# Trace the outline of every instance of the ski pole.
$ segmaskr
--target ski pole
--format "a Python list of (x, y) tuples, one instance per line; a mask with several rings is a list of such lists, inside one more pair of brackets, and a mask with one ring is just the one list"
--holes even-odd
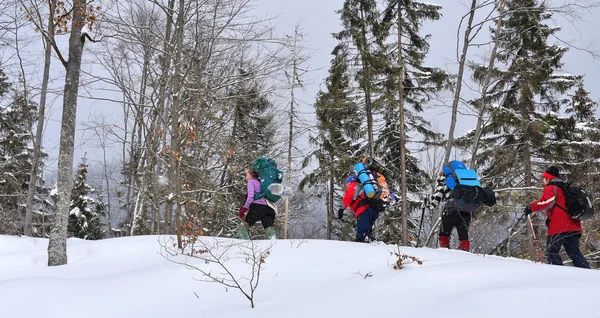
[(417, 238), (417, 243), (416, 247), (419, 247), (420, 241), (420, 235), (424, 219), (425, 207), (425, 205), (423, 205), (421, 217), (418, 233)]
[(539, 242), (536, 237), (534, 229), (530, 215), (527, 215), (529, 225), (532, 233), (533, 239), (535, 243), (538, 254), (540, 261), (540, 263), (544, 263), (540, 248), (539, 247)]

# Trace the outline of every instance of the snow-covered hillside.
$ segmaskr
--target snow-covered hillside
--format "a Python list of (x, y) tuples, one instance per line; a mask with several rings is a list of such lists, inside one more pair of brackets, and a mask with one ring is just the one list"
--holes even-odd
[[(252, 309), (249, 302), (239, 291), (214, 283), (199, 282), (203, 277), (200, 273), (168, 261), (161, 255), (161, 243), (166, 237), (154, 236), (130, 237), (98, 241), (68, 240), (69, 264), (61, 267), (46, 267), (47, 240), (0, 236), (0, 312), (2, 317), (141, 317), (149, 318), (182, 317), (287, 317), (370, 317), (599, 317), (597, 310), (588, 305), (594, 303), (600, 293), (600, 271), (537, 264), (528, 261), (478, 255), (459, 251), (401, 248), (402, 253), (415, 256), (425, 262), (421, 265), (412, 262), (400, 270), (393, 270), (392, 265), (398, 258), (391, 254), (397, 247), (332, 241), (259, 241), (258, 247), (264, 249), (273, 244), (270, 255), (266, 258), (255, 297), (256, 308)], [(240, 259), (233, 258), (226, 264), (238, 276), (251, 274)], [(212, 264), (190, 258), (191, 264), (204, 269), (212, 268), (212, 274), (219, 275), (220, 271)], [(240, 241), (219, 239), (222, 247)], [(232, 247), (229, 252), (232, 257), (238, 250)], [(177, 256), (174, 260), (183, 260), (183, 256)], [(214, 238), (203, 238), (211, 243)]]

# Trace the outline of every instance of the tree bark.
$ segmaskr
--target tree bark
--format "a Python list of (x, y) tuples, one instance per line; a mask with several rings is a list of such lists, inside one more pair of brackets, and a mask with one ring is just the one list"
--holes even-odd
[(403, 98), (403, 92), (404, 88), (403, 85), (404, 73), (402, 47), (402, 1), (398, 1), (398, 22), (397, 20), (398, 28), (398, 62), (399, 72), (398, 101), (400, 120), (400, 144), (401, 156), (400, 160), (401, 166), (401, 195), (402, 203), (401, 207), (402, 229), (402, 243), (404, 246), (408, 245), (407, 213), (407, 193), (406, 170), (406, 143), (405, 122)]
[[(364, 25), (363, 25), (361, 29), (362, 35), (364, 42), (364, 52), (361, 53), (361, 58), (363, 65), (364, 72), (363, 81), (363, 88), (365, 95), (366, 116), (367, 120), (368, 140), (368, 153), (371, 158), (374, 154), (373, 112), (372, 107), (371, 94), (371, 90), (370, 86), (372, 82), (371, 77), (371, 71), (369, 58), (370, 56), (369, 44), (368, 44), (366, 31)], [(364, 19), (364, 13), (361, 9), (361, 18)]]
[(45, 109), (48, 89), (50, 65), (51, 65), (52, 42), (54, 37), (54, 22), (55, 0), (49, 0), (49, 15), (47, 27), (47, 35), (49, 39), (43, 37), (45, 44), (44, 66), (41, 91), (38, 113), (38, 120), (36, 130), (35, 140), (33, 144), (34, 148), (29, 186), (27, 195), (26, 210), (24, 229), (24, 234), (27, 236), (32, 236), (32, 229), (33, 207), (41, 152), (41, 147), (45, 114)]
[[(178, 203), (182, 200), (181, 195), (180, 160), (180, 149), (179, 145), (181, 132), (180, 134), (179, 120), (181, 104), (182, 82), (181, 66), (183, 45), (184, 25), (184, 10), (185, 0), (179, 0), (179, 4), (177, 20), (176, 44), (174, 66), (174, 75), (173, 102), (171, 112), (171, 148), (172, 156), (170, 171), (171, 169), (173, 179), (170, 181), (171, 191), (174, 195), (173, 199), (175, 206), (175, 221), (176, 227), (180, 227), (181, 205)], [(177, 234), (178, 247), (182, 249), (182, 238), (181, 233), (178, 229)]]
[(63, 265), (67, 263), (66, 245), (67, 241), (67, 224), (70, 206), (70, 195), (73, 184), (72, 178), (75, 129), (76, 125), (77, 101), (83, 50), (84, 39), (82, 35), (82, 29), (85, 23), (86, 4), (81, 0), (74, 0), (72, 13), (73, 17), (69, 43), (69, 55), (66, 67), (62, 117), (58, 166), (57, 186), (58, 194), (54, 224), (50, 234), (48, 249), (48, 266)]
[(334, 180), (333, 175), (330, 174), (329, 181), (329, 191), (328, 202), (327, 229), (327, 239), (331, 241), (332, 233), (333, 216), (334, 212)]
[(477, 4), (477, 0), (472, 0), (471, 10), (469, 14), (469, 18), (467, 26), (465, 32), (463, 42), (462, 53), (460, 57), (459, 64), (459, 71), (458, 69), (456, 88), (454, 94), (454, 98), (452, 108), (451, 122), (449, 130), (444, 162), (449, 162), (452, 149), (457, 118), (458, 106), (460, 99), (461, 90), (462, 86), (462, 81), (464, 73), (464, 66), (466, 61), (466, 57), (469, 45), (469, 38), (472, 28), (472, 24)]
[(478, 149), (479, 143), (481, 136), (483, 127), (483, 118), (486, 108), (486, 104), (487, 92), (489, 88), (491, 77), (497, 53), (497, 49), (499, 44), (499, 36), (501, 28), (504, 9), (504, 4), (505, 0), (500, 0), (499, 7), (499, 14), (497, 23), (496, 28), (496, 37), (494, 42), (494, 46), (491, 53), (489, 62), (488, 67), (488, 71), (484, 80), (482, 88), (482, 94), (476, 127), (475, 133), (475, 137), (473, 143), (471, 154), (470, 167), (475, 167), (476, 163), (476, 156)]
[[(296, 26), (293, 45), (293, 50), (292, 54), (293, 64), (292, 76), (291, 89), (291, 103), (290, 107), (289, 128), (288, 148), (287, 169), (287, 177), (286, 184), (288, 188), (290, 187), (291, 177), (292, 151), (293, 130), (294, 108), (295, 99), (294, 95), (295, 81), (297, 74), (297, 60), (296, 51), (298, 32), (298, 26)], [(289, 214), (289, 198), (285, 198), (285, 203), (284, 228), (284, 239), (287, 239), (288, 226)]]

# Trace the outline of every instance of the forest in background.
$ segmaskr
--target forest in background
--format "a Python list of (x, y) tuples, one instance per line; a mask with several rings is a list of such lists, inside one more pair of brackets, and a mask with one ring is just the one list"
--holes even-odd
[[(280, 238), (353, 239), (355, 219), (334, 220), (347, 177), (363, 156), (373, 156), (386, 166), (388, 181), (399, 201), (379, 217), (374, 235), (386, 243), (435, 246), (435, 230), (440, 211), (423, 211), (422, 199), (430, 193), (442, 163), (459, 158), (477, 170), (484, 185), (497, 191), (498, 205), (475, 212), (471, 229), (472, 251), (535, 259), (534, 245), (521, 210), (541, 194), (540, 174), (550, 165), (559, 165), (567, 181), (585, 188), (598, 206), (600, 123), (584, 75), (565, 73), (564, 53), (577, 48), (560, 39), (556, 15), (574, 21), (597, 5), (591, 1), (471, 0), (454, 35), (457, 39), (456, 56), (457, 72), (448, 72), (439, 65), (428, 65), (431, 35), (423, 33), (424, 25), (441, 22), (441, 5), (409, 0), (344, 0), (338, 10), (341, 28), (332, 35), (337, 43), (331, 50), (331, 62), (319, 92), (307, 106), (295, 98), (311, 74), (311, 52), (299, 22), (293, 34), (279, 35), (273, 18), (259, 16), (254, 0), (152, 0), (116, 1), (0, 0), (0, 166), (0, 234), (50, 237), (50, 263), (61, 264), (65, 238), (100, 239), (127, 235), (180, 234), (191, 229), (201, 235), (231, 237), (237, 229), (246, 183), (243, 170), (261, 155), (275, 159), (294, 195), (279, 205), (276, 227)], [(50, 158), (43, 145), (49, 103), (62, 103), (58, 158)], [(598, 254), (598, 218), (584, 222), (583, 252), (594, 262)], [(90, 98), (112, 110), (112, 116), (100, 112), (83, 121), (77, 120), (78, 100)], [(88, 146), (96, 149), (93, 158), (75, 158), (75, 131), (82, 131)], [(448, 114), (449, 130), (437, 131), (425, 114), (427, 109)], [(477, 118), (466, 134), (455, 133), (461, 114)], [(544, 243), (544, 217), (536, 216), (534, 230)], [(57, 174), (50, 176), (44, 166), (57, 159)]]

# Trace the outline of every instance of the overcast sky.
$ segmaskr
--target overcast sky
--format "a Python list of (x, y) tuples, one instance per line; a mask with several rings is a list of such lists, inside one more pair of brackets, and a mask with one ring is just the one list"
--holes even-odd
[[(327, 73), (331, 57), (330, 52), (336, 43), (330, 33), (341, 31), (341, 26), (339, 18), (335, 11), (342, 7), (343, 0), (259, 0), (260, 5), (257, 14), (278, 14), (277, 30), (281, 34), (293, 34), (294, 25), (300, 20), (307, 40), (306, 45), (314, 52), (308, 64), (314, 71), (306, 76), (308, 83), (303, 91), (296, 94), (305, 105), (313, 104), (317, 92)], [(462, 15), (468, 11), (469, 0), (433, 0), (443, 6), (442, 12), (443, 16), (440, 21), (426, 23), (423, 28), (423, 33), (431, 34), (431, 48), (427, 61), (428, 65), (440, 67), (452, 73), (456, 73), (456, 30)], [(80, 98), (79, 103), (75, 163), (87, 152), (87, 157), (97, 161), (101, 155), (96, 144), (85, 139), (82, 123), (88, 121), (90, 114), (102, 113), (117, 122), (121, 106), (109, 102)], [(564, 27), (560, 34), (561, 39), (580, 47), (588, 47), (600, 42), (600, 22), (591, 18), (595, 15), (600, 17), (600, 9), (595, 9), (582, 17), (586, 20), (574, 25), (557, 16), (552, 23)], [(573, 49), (566, 54), (564, 72), (585, 75), (586, 88), (592, 92), (592, 98), (597, 101), (600, 96), (600, 62), (595, 60), (587, 53)], [(50, 118), (44, 139), (44, 146), (53, 159), (57, 158), (62, 98), (51, 99)], [(447, 124), (448, 108), (440, 108), (438, 103), (433, 103), (432, 108), (427, 110), (426, 116), (438, 130), (447, 134)], [(474, 120), (462, 117), (456, 132), (460, 134), (474, 127)], [(472, 49), (469, 57), (481, 60), (490, 48)], [(61, 88), (64, 82), (60, 77), (62, 73), (58, 70), (53, 73), (56, 78), (55, 86)], [(37, 78), (41, 77), (41, 63), (34, 68), (38, 70), (32, 77)], [(83, 65), (84, 70), (94, 71), (94, 65)], [(489, 39), (487, 31), (482, 34), (482, 40)], [(31, 51), (31, 55), (42, 56), (37, 52)], [(49, 161), (48, 165), (55, 166), (56, 162)], [(482, 19), (484, 11), (476, 19)], [(466, 94), (470, 88), (464, 87)], [(556, 1), (552, 3), (561, 3), (565, 1)]]

